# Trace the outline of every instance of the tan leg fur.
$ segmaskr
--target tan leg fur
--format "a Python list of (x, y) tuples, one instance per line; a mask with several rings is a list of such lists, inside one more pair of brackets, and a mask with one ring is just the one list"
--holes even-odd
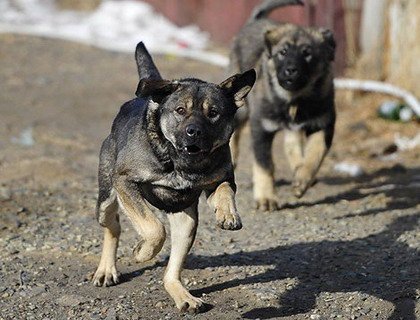
[(197, 203), (183, 212), (168, 214), (171, 232), (171, 250), (170, 257), (164, 278), (164, 285), (166, 290), (173, 299), (178, 309), (182, 311), (199, 312), (204, 306), (203, 301), (199, 298), (192, 296), (186, 288), (181, 284), (181, 274), (184, 262), (189, 251), (194, 241), (198, 222)]
[(297, 131), (285, 130), (284, 137), (284, 148), (287, 159), (291, 169), (294, 174), (297, 168), (301, 166), (304, 160), (304, 145), (305, 139), (303, 131)]
[(93, 277), (93, 283), (97, 286), (109, 286), (117, 284), (119, 281), (119, 276), (116, 267), (117, 250), (121, 229), (118, 214), (118, 204), (116, 200), (115, 193), (111, 193), (110, 198), (103, 202), (99, 210), (100, 210), (101, 224), (104, 228), (104, 240), (101, 258), (99, 265)]
[(262, 167), (254, 160), (253, 169), (253, 179), (254, 197), (256, 204), (257, 209), (261, 209), (263, 211), (272, 211), (278, 209), (278, 206), (274, 191), (274, 178), (272, 170), (267, 169)]
[(325, 143), (325, 135), (324, 131), (320, 131), (308, 136), (306, 144), (304, 150), (304, 159), (302, 165), (296, 168), (295, 173), (293, 186), (295, 195), (297, 197), (301, 197), (312, 184), (323, 160), (328, 150)]
[(216, 217), (217, 224), (221, 229), (230, 230), (238, 230), (242, 228), (241, 220), (236, 208), (235, 198), (235, 194), (233, 190), (228, 182), (224, 182), (217, 187), (217, 189), (208, 197), (208, 203), (214, 210)]
[(237, 128), (233, 134), (230, 141), (230, 145), (232, 161), (234, 168), (236, 168), (239, 155), (239, 146), (240, 138), (244, 129), (244, 126), (241, 126)]
[(127, 216), (132, 223), (135, 229), (142, 238), (138, 245), (135, 247), (134, 252), (135, 257), (138, 262), (144, 262), (152, 259), (161, 250), (166, 238), (166, 234), (165, 229), (161, 221), (154, 214), (140, 194), (134, 192), (127, 186), (127, 182), (123, 180), (118, 180), (115, 187), (117, 192), (119, 204), (122, 210)]

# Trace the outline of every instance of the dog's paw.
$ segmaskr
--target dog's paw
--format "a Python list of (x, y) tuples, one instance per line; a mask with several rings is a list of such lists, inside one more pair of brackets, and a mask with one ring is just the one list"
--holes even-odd
[(312, 186), (314, 182), (314, 180), (311, 174), (304, 169), (306, 168), (301, 167), (296, 171), (294, 179), (292, 186), (294, 195), (298, 198), (300, 198), (303, 196), (310, 186)]
[(191, 294), (182, 285), (178, 280), (173, 282), (165, 283), (165, 287), (168, 292), (171, 296), (175, 302), (176, 306), (181, 312), (198, 313), (205, 311), (206, 306), (202, 299), (195, 297)]
[(140, 263), (142, 263), (150, 260), (156, 255), (155, 253), (154, 246), (142, 239), (138, 243), (134, 248), (133, 251), (133, 257), (134, 255), (136, 261)]
[(277, 200), (270, 198), (261, 198), (255, 200), (255, 205), (257, 210), (266, 211), (274, 211), (279, 209), (279, 207), (277, 201)]
[(133, 250), (133, 254), (137, 262), (141, 263), (149, 261), (155, 257), (161, 250), (166, 238), (166, 235), (164, 229), (160, 229), (156, 231), (153, 237), (144, 238), (140, 240)]
[(228, 208), (219, 207), (215, 209), (216, 219), (217, 224), (221, 229), (228, 230), (240, 230), (242, 227), (242, 223), (240, 217), (236, 212), (236, 211), (229, 208)]
[(94, 285), (99, 287), (102, 286), (106, 287), (115, 285), (119, 283), (119, 276), (120, 276), (115, 267), (115, 266), (107, 268), (103, 268), (99, 267), (94, 274), (92, 280)]
[(202, 299), (192, 296), (187, 290), (185, 294), (181, 299), (182, 302), (176, 307), (182, 312), (194, 313), (200, 313), (204, 311), (206, 307)]

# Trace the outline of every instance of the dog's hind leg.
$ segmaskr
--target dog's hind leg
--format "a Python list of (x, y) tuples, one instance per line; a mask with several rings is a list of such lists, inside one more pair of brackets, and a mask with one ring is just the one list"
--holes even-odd
[(170, 223), (171, 237), (171, 250), (170, 257), (164, 278), (164, 284), (165, 288), (175, 302), (178, 309), (182, 311), (200, 312), (204, 306), (203, 301), (200, 299), (191, 295), (181, 282), (181, 273), (185, 259), (194, 241), (198, 223), (197, 202), (194, 205), (182, 212), (168, 214), (168, 218)]
[(97, 286), (108, 286), (116, 284), (120, 281), (116, 267), (117, 250), (121, 229), (119, 221), (118, 210), (118, 205), (115, 190), (112, 189), (111, 175), (113, 158), (112, 153), (113, 150), (111, 141), (108, 137), (102, 145), (100, 159), (98, 176), (99, 188), (99, 194), (96, 209), (96, 216), (98, 221), (104, 228), (104, 240), (101, 258), (99, 265), (93, 277), (93, 283)]
[(118, 213), (118, 206), (115, 191), (111, 191), (109, 197), (101, 203), (98, 200), (97, 210), (100, 224), (104, 227), (104, 240), (100, 263), (93, 277), (93, 283), (97, 286), (110, 286), (119, 283), (119, 276), (116, 268), (117, 250), (121, 230)]
[(162, 223), (155, 215), (149, 207), (146, 202), (138, 191), (137, 187), (134, 183), (127, 180), (123, 177), (121, 177), (115, 182), (115, 187), (117, 194), (118, 202), (122, 210), (127, 216), (142, 239), (135, 248), (133, 252), (137, 261), (140, 262), (144, 262), (152, 259), (161, 250), (166, 238), (166, 234), (165, 229)]

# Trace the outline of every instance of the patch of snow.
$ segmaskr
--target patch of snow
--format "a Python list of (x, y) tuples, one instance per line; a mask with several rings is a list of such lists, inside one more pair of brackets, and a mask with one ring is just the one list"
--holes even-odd
[(169, 54), (196, 59), (224, 67), (229, 62), (226, 56), (215, 53), (204, 51), (209, 41), (209, 35), (193, 25), (184, 27), (178, 27), (153, 9), (150, 5), (140, 1), (128, 0), (104, 0), (95, 12), (89, 13), (58, 10), (52, 0), (0, 0), (0, 33), (18, 33), (35, 35), (79, 42), (110, 50), (125, 52), (133, 52), (138, 42), (143, 41), (150, 52), (160, 54)]
[(20, 145), (30, 147), (28, 146), (33, 146), (35, 142), (33, 136), (33, 128), (31, 127), (29, 127), (25, 129), (20, 133), (19, 137), (13, 137), (11, 138), (11, 142), (15, 143)]
[(360, 176), (364, 174), (364, 172), (361, 166), (359, 165), (346, 162), (341, 162), (336, 164), (335, 163), (334, 169), (335, 171), (346, 174), (350, 176), (355, 177)]
[(420, 146), (420, 133), (418, 133), (415, 137), (411, 138), (402, 136), (398, 133), (397, 133), (394, 138), (394, 141), (398, 148), (398, 150), (408, 150), (413, 149)]

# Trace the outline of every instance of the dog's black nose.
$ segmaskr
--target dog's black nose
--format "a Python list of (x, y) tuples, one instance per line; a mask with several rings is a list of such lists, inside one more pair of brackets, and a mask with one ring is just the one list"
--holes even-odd
[(287, 67), (284, 72), (286, 76), (294, 76), (296, 75), (298, 71), (296, 67), (292, 66), (288, 67)]
[(198, 137), (200, 136), (202, 132), (198, 125), (192, 124), (188, 124), (186, 128), (186, 132), (189, 137)]

